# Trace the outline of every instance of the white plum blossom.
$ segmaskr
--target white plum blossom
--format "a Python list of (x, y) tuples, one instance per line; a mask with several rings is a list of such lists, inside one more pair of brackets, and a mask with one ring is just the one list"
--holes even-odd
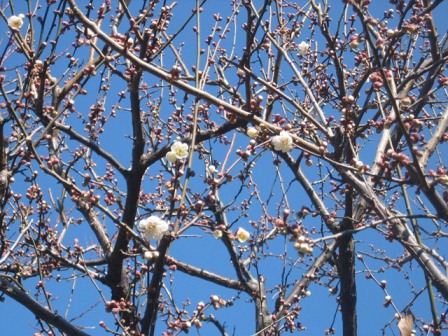
[(236, 234), (236, 238), (240, 243), (244, 243), (245, 242), (249, 239), (250, 235), (250, 233), (246, 230), (240, 227), (237, 231)]
[(298, 55), (303, 55), (307, 54), (310, 48), (310, 44), (307, 43), (303, 41), (298, 45), (297, 49), (298, 51)]
[(218, 172), (217, 168), (213, 165), (209, 165), (208, 168), (209, 175), (210, 174), (212, 175)]
[(188, 149), (189, 149), (188, 145), (179, 141), (175, 141), (171, 147), (171, 151), (166, 154), (166, 158), (169, 162), (173, 163), (177, 160), (186, 158), (188, 155)]
[(23, 23), (23, 19), (26, 17), (22, 14), (20, 14), (17, 16), (14, 15), (9, 18), (8, 17), (7, 23), (10, 28), (19, 29), (21, 28), (24, 22)]
[(312, 253), (313, 249), (308, 243), (301, 243), (300, 246), (300, 252), (302, 252), (304, 254), (308, 253)]
[(213, 231), (213, 235), (215, 239), (219, 239), (222, 238), (223, 234), (221, 230), (216, 229), (216, 230)]
[(139, 222), (139, 230), (148, 241), (154, 239), (158, 241), (163, 237), (163, 233), (168, 230), (169, 226), (168, 226), (167, 222), (156, 216), (151, 216), (148, 218), (144, 219)]
[(249, 127), (247, 130), (246, 134), (252, 139), (258, 138), (257, 137), (259, 133), (259, 131), (254, 127)]
[(313, 248), (309, 243), (297, 241), (294, 245), (294, 247), (295, 249), (300, 251), (303, 254), (310, 254), (313, 252)]
[(143, 255), (143, 258), (147, 260), (151, 260), (153, 257), (152, 252), (148, 251), (145, 251)]
[(157, 259), (159, 256), (159, 252), (157, 251), (145, 251), (143, 255), (143, 258), (146, 260), (150, 260)]
[(188, 150), (189, 148), (187, 144), (177, 141), (173, 143), (173, 144), (171, 147), (171, 151), (175, 153), (177, 158), (179, 159), (183, 159), (187, 157), (188, 155)]
[(285, 153), (291, 151), (293, 147), (293, 141), (291, 135), (286, 131), (281, 131), (279, 135), (274, 136), (271, 141), (276, 151), (280, 151)]
[(398, 33), (398, 31), (392, 29), (388, 29), (386, 33), (387, 36), (390, 37), (391, 37)]

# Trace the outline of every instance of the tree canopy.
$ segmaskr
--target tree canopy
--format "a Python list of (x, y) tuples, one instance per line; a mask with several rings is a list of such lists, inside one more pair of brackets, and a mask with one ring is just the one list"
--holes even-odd
[(259, 1), (60, 0), (1, 1), (0, 86), (0, 308), (16, 301), (27, 318), (2, 322), (9, 331), (33, 331), (38, 335), (84, 335), (108, 333), (118, 335), (177, 335), (186, 333), (215, 335), (362, 334), (440, 335), (447, 329), (448, 271), (447, 252), (448, 191), (447, 150), (448, 100), (446, 3), (440, 0), (380, 1), (361, 0)]

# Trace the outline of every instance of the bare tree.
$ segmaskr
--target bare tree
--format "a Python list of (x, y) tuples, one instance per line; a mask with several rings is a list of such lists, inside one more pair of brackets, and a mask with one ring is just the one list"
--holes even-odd
[[(175, 335), (191, 332), (227, 335), (280, 335), (308, 329), (317, 334), (364, 335), (369, 327), (364, 314), (377, 322), (375, 333), (428, 334), (440, 335), (447, 326), (448, 275), (447, 251), (448, 191), (447, 153), (448, 95), (446, 24), (442, 13), (448, 9), (441, 0), (343, 1), (165, 1), (153, 0), (129, 1), (26, 0), (0, 2), (3, 28), (0, 68), (0, 209), (0, 288), (3, 307), (13, 299), (37, 318), (25, 323), (40, 335), (85, 335), (99, 332), (120, 335)], [(250, 330), (246, 323), (248, 304), (252, 307)], [(367, 309), (356, 302), (376, 301)]]

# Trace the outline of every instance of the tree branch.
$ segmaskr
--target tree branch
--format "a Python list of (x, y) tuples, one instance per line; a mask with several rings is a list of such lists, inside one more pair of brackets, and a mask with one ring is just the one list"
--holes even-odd
[(26, 293), (16, 287), (13, 283), (8, 280), (3, 276), (0, 276), (0, 290), (5, 294), (13, 299), (25, 307), (33, 313), (38, 318), (43, 320), (49, 324), (54, 326), (57, 328), (63, 333), (70, 336), (88, 336), (88, 334), (82, 331), (70, 323), (65, 319), (61, 316), (49, 310), (43, 306)]

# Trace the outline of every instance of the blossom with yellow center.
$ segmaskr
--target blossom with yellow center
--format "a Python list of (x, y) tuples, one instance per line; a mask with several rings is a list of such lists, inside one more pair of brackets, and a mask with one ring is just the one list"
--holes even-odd
[(246, 242), (249, 238), (250, 237), (250, 233), (246, 230), (240, 227), (237, 231), (236, 233), (236, 237), (239, 242), (242, 243)]
[(293, 147), (293, 141), (291, 135), (286, 131), (281, 131), (279, 135), (274, 136), (271, 141), (276, 151), (280, 151), (285, 153), (291, 151)]
[(139, 227), (140, 231), (148, 241), (154, 239), (158, 241), (163, 237), (163, 233), (168, 230), (169, 226), (168, 226), (167, 222), (156, 216), (151, 216), (148, 218), (144, 219), (139, 222)]
[(259, 131), (254, 127), (249, 127), (247, 130), (246, 134), (252, 139), (258, 138), (257, 137), (259, 133)]
[(298, 55), (303, 55), (307, 54), (307, 53), (310, 48), (310, 44), (307, 43), (303, 41), (298, 45)]
[(179, 141), (175, 141), (171, 147), (171, 151), (166, 154), (166, 158), (169, 162), (173, 163), (177, 160), (186, 158), (188, 155), (188, 149), (189, 149), (188, 145)]
[(24, 22), (23, 23), (23, 19), (26, 17), (22, 14), (20, 14), (17, 16), (14, 15), (9, 18), (8, 17), (7, 23), (10, 28), (19, 29), (21, 28)]
[(223, 234), (221, 230), (214, 230), (213, 233), (214, 238), (218, 239), (222, 238)]

